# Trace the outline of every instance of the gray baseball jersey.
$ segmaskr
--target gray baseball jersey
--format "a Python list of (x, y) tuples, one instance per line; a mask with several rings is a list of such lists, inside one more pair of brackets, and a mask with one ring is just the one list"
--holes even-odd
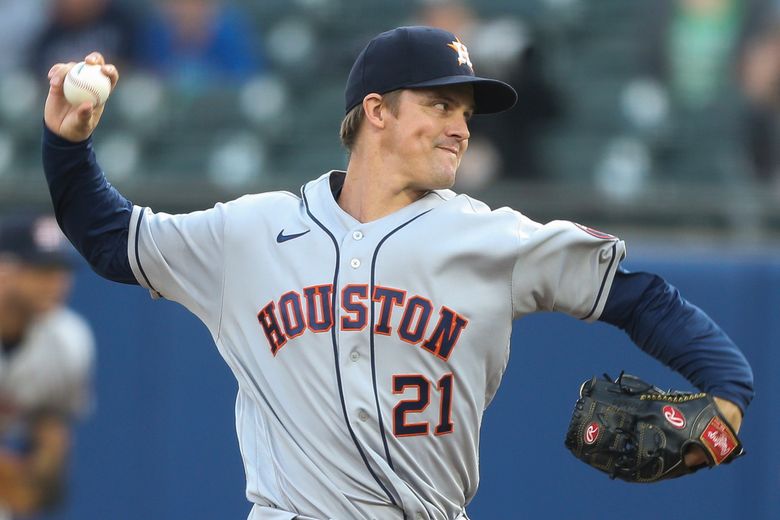
[(206, 211), (174, 216), (135, 206), (131, 220), (128, 253), (136, 278), (154, 294), (183, 304), (206, 324), (219, 350), (237, 378), (236, 426), (247, 479), (247, 496), (255, 505), (251, 518), (293, 518), (297, 514), (312, 518), (447, 519), (465, 517), (465, 507), (477, 490), (479, 434), (483, 412), (495, 394), (508, 360), (512, 319), (538, 311), (560, 311), (587, 321), (598, 319), (625, 247), (622, 241), (569, 222), (557, 221), (542, 225), (509, 208), (492, 211), (483, 203), (448, 190), (432, 191), (409, 206), (376, 221), (362, 223), (345, 213), (335, 201), (345, 173), (333, 171), (303, 186), (300, 197), (286, 192), (249, 195)]
[(90, 391), (91, 372), (94, 355), (94, 339), (90, 328), (83, 318), (69, 309), (61, 308), (46, 315), (31, 324), (21, 344), (8, 356), (0, 355), (0, 438), (30, 414), (45, 410), (73, 417), (85, 412), (90, 402)]

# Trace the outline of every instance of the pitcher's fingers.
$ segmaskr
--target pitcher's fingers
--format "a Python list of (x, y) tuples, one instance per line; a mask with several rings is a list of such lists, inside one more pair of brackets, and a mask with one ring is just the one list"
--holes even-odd
[(85, 63), (92, 64), (103, 65), (105, 64), (105, 60), (102, 54), (96, 51), (87, 55), (85, 59)]
[(79, 120), (83, 123), (87, 123), (92, 116), (95, 107), (93, 103), (88, 101), (85, 101), (78, 106), (77, 111), (77, 115)]
[(117, 68), (112, 64), (102, 65), (101, 71), (110, 79), (112, 90), (116, 85), (119, 78), (119, 74)]
[(66, 64), (59, 64), (52, 69), (52, 74), (50, 77), (50, 85), (53, 87), (59, 87), (62, 85), (65, 76), (75, 64), (75, 62), (70, 62)]
[(48, 80), (49, 78), (50, 80), (59, 68), (66, 65), (65, 63), (57, 63), (51, 67), (47, 75)]

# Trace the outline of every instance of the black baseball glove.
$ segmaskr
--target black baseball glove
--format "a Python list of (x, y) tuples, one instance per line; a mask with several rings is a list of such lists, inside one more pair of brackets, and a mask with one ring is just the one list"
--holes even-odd
[[(650, 482), (679, 477), (702, 468), (730, 462), (744, 453), (741, 442), (728, 422), (720, 413), (712, 397), (705, 393), (666, 392), (633, 376), (622, 373), (614, 382), (605, 374), (603, 378), (594, 378), (583, 382), (564, 444), (577, 458), (615, 478), (631, 482)], [(701, 446), (709, 462), (696, 467), (685, 466), (684, 456), (688, 449), (695, 445)]]

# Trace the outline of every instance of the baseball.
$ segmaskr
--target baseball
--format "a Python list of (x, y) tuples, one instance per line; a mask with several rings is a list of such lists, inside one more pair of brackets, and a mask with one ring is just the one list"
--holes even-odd
[(101, 105), (105, 103), (109, 96), (111, 89), (111, 83), (109, 78), (101, 72), (101, 65), (90, 65), (82, 61), (73, 66), (66, 76), (63, 85), (63, 89), (65, 97), (72, 105), (77, 106), (86, 101), (92, 102), (96, 105)]

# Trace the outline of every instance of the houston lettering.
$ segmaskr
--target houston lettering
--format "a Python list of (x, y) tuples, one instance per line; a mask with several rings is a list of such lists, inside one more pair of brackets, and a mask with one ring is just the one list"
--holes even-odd
[[(446, 306), (438, 308), (428, 299), (418, 295), (408, 296), (406, 291), (376, 285), (370, 301), (376, 304), (375, 322), (373, 332), (379, 335), (395, 335), (404, 342), (418, 346), (444, 360), (448, 359), (468, 323), (467, 319)], [(257, 318), (274, 356), (288, 341), (307, 333), (322, 333), (330, 331), (334, 325), (335, 315), (332, 308), (333, 288), (331, 284), (304, 287), (301, 292), (291, 291), (268, 303), (258, 312)], [(369, 305), (369, 287), (363, 283), (344, 286), (337, 298), (342, 310), (338, 325), (340, 331), (362, 331), (367, 327), (370, 318)]]

